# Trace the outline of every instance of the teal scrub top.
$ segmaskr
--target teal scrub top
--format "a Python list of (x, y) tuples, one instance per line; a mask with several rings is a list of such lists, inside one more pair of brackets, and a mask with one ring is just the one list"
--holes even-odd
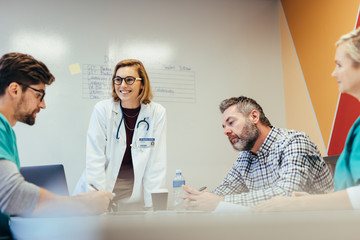
[(350, 187), (360, 184), (360, 116), (355, 122), (349, 132), (345, 145), (344, 149), (339, 158), (336, 165), (334, 177), (334, 185), (336, 191), (343, 190)]
[[(0, 145), (0, 162), (2, 158), (14, 162), (17, 166), (20, 171), (20, 163), (19, 159), (17, 146), (15, 133), (6, 118), (0, 113), (0, 140), (1, 138)], [(1, 212), (0, 213), (0, 237), (3, 236), (9, 236), (10, 234), (9, 223), (9, 216)]]
[(1, 138), (0, 145), (0, 159), (5, 159), (14, 162), (17, 166), (20, 171), (20, 163), (19, 159), (17, 146), (15, 133), (6, 118), (0, 113), (0, 140)]

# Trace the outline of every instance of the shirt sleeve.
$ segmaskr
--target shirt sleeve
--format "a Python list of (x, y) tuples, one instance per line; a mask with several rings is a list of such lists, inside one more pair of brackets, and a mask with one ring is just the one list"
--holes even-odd
[(87, 188), (89, 183), (93, 184), (99, 189), (106, 189), (106, 179), (105, 175), (106, 163), (106, 157), (107, 131), (106, 127), (107, 115), (106, 109), (103, 104), (103, 102), (100, 102), (95, 105), (93, 112), (91, 116), (87, 134), (86, 155), (86, 182)]
[[(265, 161), (272, 161), (273, 163), (278, 165), (277, 173), (265, 173), (270, 175), (265, 177), (260, 174), (259, 176), (262, 177), (267, 178), (269, 182), (268, 187), (261, 188), (242, 193), (232, 194), (232, 190), (223, 191), (225, 193), (224, 201), (249, 206), (253, 206), (278, 195), (288, 196), (294, 191), (305, 191), (311, 193), (321, 193), (333, 191), (331, 173), (326, 169), (319, 153), (314, 149), (314, 145), (307, 139), (301, 137), (292, 139), (282, 152), (280, 159), (268, 159)], [(241, 181), (241, 177), (234, 175), (235, 182), (234, 180), (230, 188), (235, 189), (237, 182), (242, 189), (244, 184)], [(324, 192), (312, 192), (314, 184), (325, 190)], [(322, 180), (314, 180), (318, 178)]]
[(354, 138), (353, 137), (351, 146), (349, 146), (352, 151), (351, 150), (349, 159), (352, 159), (349, 161), (350, 167), (349, 165), (352, 178), (353, 176), (354, 184), (359, 184), (360, 182), (360, 168), (359, 170), (360, 164), (360, 151), (357, 149), (360, 149), (360, 126), (358, 125), (354, 130), (353, 134)]
[(2, 122), (0, 125), (0, 138), (2, 139), (0, 142), (0, 159), (5, 159), (10, 160), (14, 162), (16, 162), (15, 156), (17, 155), (16, 148), (15, 146), (14, 148), (14, 144), (16, 144), (11, 137), (11, 131), (13, 131), (6, 127), (7, 126), (5, 122), (4, 124), (2, 119), (0, 119), (0, 122)]
[[(305, 167), (301, 167), (301, 160), (297, 159), (296, 163), (299, 163), (295, 165), (291, 159), (285, 159), (288, 163), (281, 166), (279, 170), (279, 179), (276, 180), (272, 186), (264, 189), (254, 190), (248, 192), (237, 194), (229, 194), (224, 197), (224, 201), (238, 204), (242, 204), (246, 206), (251, 206), (262, 202), (275, 196), (280, 195), (289, 195), (292, 191), (297, 191), (304, 188), (300, 186), (306, 181)], [(297, 169), (302, 168), (304, 169)]]
[(352, 207), (357, 210), (360, 209), (360, 185), (348, 188), (347, 189), (348, 197), (349, 197)]
[(8, 160), (0, 160), (0, 209), (3, 213), (11, 215), (26, 215), (32, 213), (38, 201), (40, 193), (40, 188), (33, 184), (26, 182), (23, 177), (18, 170), (16, 165), (12, 162)]
[(232, 194), (237, 193), (237, 194), (249, 191), (241, 175), (238, 170), (238, 166), (239, 162), (238, 160), (231, 169), (223, 181), (213, 192), (215, 194), (222, 196), (228, 195)]

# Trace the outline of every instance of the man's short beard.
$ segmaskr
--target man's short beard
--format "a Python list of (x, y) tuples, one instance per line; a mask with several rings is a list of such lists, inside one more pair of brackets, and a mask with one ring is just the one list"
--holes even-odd
[(23, 117), (18, 120), (18, 121), (22, 122), (31, 126), (35, 124), (35, 119), (32, 114), (30, 115), (21, 116)]
[(252, 149), (260, 134), (260, 132), (256, 125), (252, 123), (249, 119), (246, 119), (246, 124), (244, 127), (240, 136), (238, 136), (238, 141), (232, 145), (235, 150), (242, 151), (249, 151)]
[(18, 104), (17, 109), (15, 113), (15, 119), (20, 122), (30, 125), (30, 126), (35, 124), (35, 118), (33, 116), (34, 112), (36, 112), (35, 110), (30, 114), (26, 113), (23, 113), (19, 111), (21, 109), (21, 105), (23, 105), (24, 99), (25, 98), (21, 98), (20, 102)]

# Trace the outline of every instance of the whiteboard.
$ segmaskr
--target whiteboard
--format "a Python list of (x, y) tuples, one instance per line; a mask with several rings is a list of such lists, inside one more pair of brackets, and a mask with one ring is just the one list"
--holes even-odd
[(12, 51), (28, 53), (45, 62), (57, 80), (48, 88), (45, 100), (47, 108), (38, 114), (36, 124), (32, 127), (19, 123), (15, 126), (21, 163), (27, 165), (62, 163), (65, 167), (69, 189), (73, 189), (85, 165), (86, 132), (93, 107), (100, 99), (110, 97), (110, 92), (106, 88), (115, 64), (124, 58), (136, 58), (142, 61), (147, 69), (155, 96), (153, 100), (160, 103), (167, 109), (168, 125), (168, 167), (167, 182), (169, 189), (176, 169), (182, 169), (188, 185), (198, 187), (205, 185), (211, 190), (219, 184), (236, 159), (237, 154), (230, 145), (221, 127), (221, 115), (217, 107), (222, 99), (235, 96), (246, 95), (255, 99), (262, 105), (271, 122), (278, 127), (285, 127), (285, 113), (282, 78), (280, 40), (277, 1), (265, 0), (210, 0), (178, 1), (167, 0), (101, 1), (47, 1), (31, 0), (7, 1), (1, 0), (0, 5), (1, 26), (0, 45), (1, 54)]

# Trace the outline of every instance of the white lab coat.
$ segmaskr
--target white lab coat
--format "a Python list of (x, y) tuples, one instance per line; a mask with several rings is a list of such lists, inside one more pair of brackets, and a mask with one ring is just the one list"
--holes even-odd
[[(95, 106), (91, 117), (87, 136), (86, 157), (86, 168), (75, 189), (74, 193), (86, 192), (94, 189), (89, 185), (92, 184), (99, 189), (106, 190), (112, 192), (114, 188), (126, 148), (126, 135), (124, 121), (121, 124), (119, 132), (119, 139), (116, 139), (117, 130), (122, 117), (122, 113), (120, 109), (120, 102), (114, 102), (112, 98), (98, 102)], [(159, 104), (152, 102), (148, 104), (142, 104), (133, 135), (131, 151), (134, 171), (134, 185), (132, 194), (127, 202), (138, 202), (142, 200), (143, 195), (146, 208), (152, 206), (151, 192), (156, 190), (165, 188), (166, 174), (166, 109)], [(155, 142), (153, 146), (139, 148), (139, 138), (155, 138)], [(145, 119), (149, 124), (149, 129), (147, 130), (147, 124), (141, 122), (138, 127), (138, 122)]]

